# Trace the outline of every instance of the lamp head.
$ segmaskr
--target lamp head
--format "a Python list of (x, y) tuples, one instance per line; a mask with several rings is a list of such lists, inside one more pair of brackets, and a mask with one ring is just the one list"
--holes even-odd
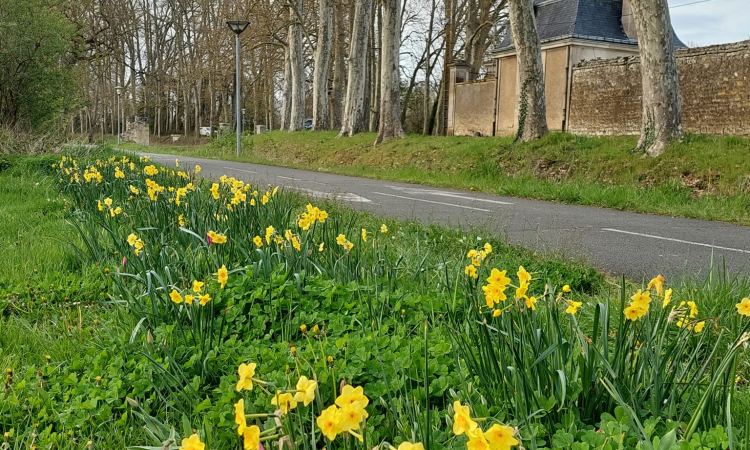
[(122, 94), (123, 90), (123, 87), (121, 86), (117, 86), (116, 88), (115, 86), (116, 93), (118, 96)]
[(238, 35), (242, 33), (248, 26), (250, 22), (249, 21), (239, 20), (233, 20), (229, 21), (226, 21), (226, 23), (232, 31)]
[(242, 108), (241, 111), (242, 114), (244, 115), (246, 112), (246, 108)]

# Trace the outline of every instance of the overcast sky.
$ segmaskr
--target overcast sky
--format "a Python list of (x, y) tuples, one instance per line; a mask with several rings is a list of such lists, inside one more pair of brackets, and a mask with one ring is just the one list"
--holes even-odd
[(707, 0), (702, 3), (690, 4), (701, 0), (668, 0), (670, 7), (671, 20), (676, 33), (683, 42), (690, 46), (702, 46), (746, 40), (750, 38), (750, 0)]

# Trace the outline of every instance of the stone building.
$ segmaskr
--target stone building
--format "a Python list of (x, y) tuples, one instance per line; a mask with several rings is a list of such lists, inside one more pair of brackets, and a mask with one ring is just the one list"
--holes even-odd
[[(640, 68), (636, 35), (629, 0), (535, 0), (535, 18), (541, 44), (545, 81), (547, 119), (549, 130), (570, 131), (587, 134), (629, 134), (638, 132), (640, 104)], [(687, 132), (712, 132), (729, 129), (735, 134), (750, 134), (750, 119), (744, 118), (750, 115), (750, 42), (688, 50), (675, 34), (683, 106), (687, 106), (683, 114)], [(487, 74), (483, 80), (473, 80), (467, 63), (459, 60), (450, 66), (447, 129), (448, 135), (499, 136), (515, 134), (517, 126), (518, 82), (515, 50), (510, 36), (507, 32), (505, 38), (491, 49), (492, 62), (487, 64)], [(690, 117), (691, 113), (700, 114), (700, 104), (711, 103), (714, 112), (710, 119)], [(625, 106), (633, 124), (623, 127), (617, 123), (621, 118), (617, 111)], [(599, 104), (609, 115), (599, 114)], [(707, 72), (717, 76), (707, 80)], [(582, 63), (596, 59), (596, 64)]]

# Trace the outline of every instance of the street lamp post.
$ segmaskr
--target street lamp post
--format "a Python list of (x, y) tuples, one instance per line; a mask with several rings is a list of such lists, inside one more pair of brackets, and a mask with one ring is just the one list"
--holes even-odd
[(117, 97), (117, 113), (118, 117), (117, 128), (117, 135), (118, 145), (120, 145), (121, 133), (121, 106), (120, 102), (123, 89), (123, 87), (118, 85), (115, 89)]
[(249, 21), (235, 20), (225, 22), (236, 35), (236, 76), (235, 85), (236, 89), (235, 96), (235, 115), (236, 137), (236, 152), (237, 156), (240, 156), (241, 148), (241, 130), (240, 121), (241, 89), (240, 84), (241, 78), (240, 55), (240, 34), (246, 29), (249, 24)]

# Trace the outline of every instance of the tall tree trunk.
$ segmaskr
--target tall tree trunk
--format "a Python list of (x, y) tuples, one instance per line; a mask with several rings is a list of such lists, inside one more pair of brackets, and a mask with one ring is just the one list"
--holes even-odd
[[(290, 119), (288, 131), (300, 131), (304, 129), (305, 98), (303, 49), (302, 26), (293, 8), (290, 8), (289, 44), (290, 52), (290, 63), (292, 83), (292, 89)], [(297, 11), (302, 12), (302, 0), (295, 0)]]
[(315, 62), (313, 82), (313, 130), (328, 130), (330, 127), (328, 103), (328, 79), (333, 37), (333, 0), (319, 0), (319, 10), (318, 39), (315, 57)]
[[(370, 36), (373, 44), (369, 46), (368, 52), (370, 61), (369, 67), (370, 67), (369, 78), (371, 87), (370, 92), (371, 104), (368, 129), (372, 132), (378, 129), (380, 116), (380, 104), (381, 96), (380, 73), (379, 68), (382, 67), (382, 34), (375, 32), (382, 30), (383, 23), (382, 20), (382, 9), (376, 6), (377, 15), (372, 21)], [(379, 49), (377, 58), (375, 58), (375, 48)]]
[(383, 16), (381, 35), (382, 47), (381, 52), (382, 56), (381, 73), (381, 92), (382, 98), (380, 108), (381, 113), (379, 130), (376, 143), (392, 138), (403, 138), (405, 134), (401, 123), (400, 92), (400, 72), (399, 57), (401, 34), (401, 0), (382, 0)]
[(290, 62), (290, 45), (286, 45), (284, 49), (284, 69), (282, 93), (282, 102), (280, 122), (280, 130), (288, 130), (291, 116), (292, 92), (291, 63)]
[(334, 27), (335, 41), (334, 56), (333, 85), (331, 99), (331, 128), (340, 129), (342, 125), (343, 101), (346, 83), (345, 50), (346, 33), (345, 20), (345, 8), (340, 2), (336, 2), (334, 6)]
[(638, 147), (652, 157), (659, 156), (668, 144), (683, 138), (681, 105), (676, 58), (674, 51), (674, 39), (667, 0), (630, 0), (636, 27), (641, 64), (642, 84), (642, 112), (641, 129)]
[(349, 51), (349, 63), (345, 104), (341, 130), (338, 136), (352, 136), (361, 131), (366, 111), (363, 110), (364, 104), (366, 73), (366, 57), (371, 13), (372, 9), (372, 0), (356, 0)]
[(519, 97), (519, 124), (516, 138), (525, 142), (537, 139), (548, 132), (546, 120), (546, 111), (544, 77), (541, 56), (540, 43), (535, 24), (533, 0), (509, 0), (509, 15), (513, 39), (517, 53)]
[(430, 55), (432, 55), (430, 51), (432, 46), (433, 34), (435, 11), (436, 7), (435, 0), (431, 0), (430, 21), (429, 20), (428, 32), (426, 40), (426, 54), (425, 75), (423, 99), (423, 126), (422, 135), (428, 135), (431, 131), (431, 122), (435, 120), (431, 118), (430, 105), (430, 83), (432, 68)]

